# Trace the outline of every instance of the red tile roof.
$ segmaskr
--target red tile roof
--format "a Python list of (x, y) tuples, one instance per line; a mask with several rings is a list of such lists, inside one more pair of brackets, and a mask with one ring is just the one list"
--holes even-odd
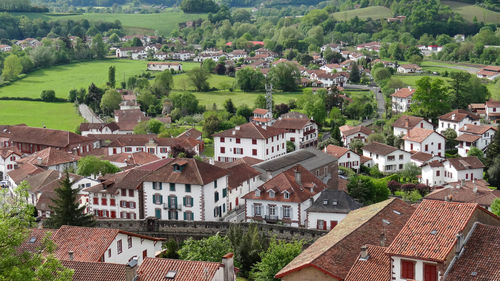
[(325, 150), (326, 150), (326, 154), (327, 153), (338, 158), (339, 158), (347, 152), (351, 150), (349, 148), (333, 145), (328, 145)]
[(424, 140), (434, 133), (434, 130), (428, 129), (418, 128), (414, 128), (410, 130), (409, 130), (407, 134), (401, 139), (419, 143), (423, 142)]
[(393, 124), (393, 127), (400, 128), (411, 129), (415, 127), (416, 125), (422, 121), (426, 122), (422, 117), (403, 115), (397, 119)]
[(21, 252), (33, 252), (37, 251), (43, 247), (43, 239), (47, 236), (51, 239), (57, 230), (58, 229), (32, 229), (29, 235), (25, 241), (18, 247), (18, 251)]
[(485, 103), (487, 107), (500, 107), (500, 101), (498, 101), (490, 99), (491, 100), (486, 101), (486, 103)]
[(397, 236), (385, 252), (390, 255), (409, 257), (439, 262), (444, 262), (449, 254), (453, 249), (457, 240), (456, 235), (462, 232), (476, 211), (481, 211), (488, 212), (474, 203), (460, 203), (431, 200), (424, 200), (418, 206), (416, 210)]
[(500, 226), (486, 225), (477, 222), (472, 230), (472, 234), (464, 246), (465, 249), (458, 260), (453, 266), (447, 275), (446, 280), (453, 281), (458, 281), (467, 280), (471, 281), (490, 280), (500, 280), (500, 267), (498, 266), (500, 261), (500, 237)]
[(16, 142), (21, 143), (25, 143), (41, 145), (60, 148), (66, 148), (71, 145), (81, 144), (84, 143), (88, 143), (92, 141), (90, 138), (84, 137), (71, 132), (56, 130), (24, 126), (11, 126), (7, 129), (10, 136), (10, 140)]
[[(261, 196), (256, 196), (256, 191), (253, 191), (245, 195), (243, 198), (247, 199), (266, 200), (274, 201), (293, 202), (301, 203), (311, 198), (315, 195), (319, 193), (327, 187), (324, 183), (313, 174), (299, 164), (277, 175), (258, 187)], [(297, 183), (295, 175), (296, 171), (300, 172), (301, 183)], [(284, 190), (290, 193), (290, 199), (285, 199), (283, 195)], [(271, 190), (275, 191), (275, 196), (271, 198), (269, 192)]]
[(46, 170), (43, 169), (28, 163), (24, 164), (19, 165), (19, 168), (16, 169), (9, 172), (8, 171), (8, 176), (17, 184), (18, 184), (27, 178), (28, 176), (37, 174), (42, 172)]
[(269, 111), (266, 109), (257, 108), (252, 112), (255, 114), (263, 115), (267, 113)]
[(359, 132), (369, 135), (372, 133), (372, 130), (364, 126), (356, 126), (354, 127), (346, 125), (344, 125), (340, 127), (339, 128), (343, 136), (348, 136)]
[(489, 125), (478, 125), (468, 124), (459, 129), (460, 132), (475, 134), (481, 135), (491, 129), (496, 131), (497, 129), (496, 127)]
[(248, 165), (244, 163), (241, 163), (227, 168), (228, 173), (229, 171), (228, 182), (228, 186), (230, 190), (236, 188), (241, 185), (246, 181), (251, 179), (261, 174), (255, 169)]
[(120, 281), (126, 281), (127, 279), (126, 272), (127, 274), (127, 265), (111, 263), (97, 262), (89, 262), (75, 261), (63, 260), (61, 262), (64, 267), (74, 270), (72, 281), (107, 281), (111, 280)]
[(137, 281), (164, 281), (169, 279), (164, 278), (169, 271), (175, 271), (175, 281), (200, 281), (213, 280), (215, 274), (219, 268), (223, 266), (221, 263), (214, 262), (181, 260), (157, 258), (146, 258), (140, 266), (137, 272), (139, 277)]
[(264, 127), (255, 124), (251, 122), (243, 124), (232, 129), (226, 130), (222, 132), (217, 133), (212, 136), (217, 137), (227, 137), (242, 138), (261, 139), (265, 139), (282, 134), (284, 134), (285, 130), (268, 126), (264, 128)]
[(460, 122), (466, 118), (468, 117), (469, 119), (474, 120), (479, 120), (480, 118), (479, 116), (473, 113), (466, 110), (460, 109), (456, 109), (439, 117), (439, 120), (443, 120), (451, 122)]
[(77, 155), (75, 155), (67, 151), (63, 150), (56, 149), (52, 147), (48, 147), (29, 156), (25, 158), (19, 160), (18, 163), (30, 163), (37, 166), (44, 167), (48, 167), (57, 165), (61, 164), (77, 162), (81, 158)]
[[(331, 276), (340, 280), (346, 277), (350, 269), (355, 262), (359, 254), (360, 247), (365, 244), (379, 245), (381, 240), (382, 233), (385, 233), (385, 244), (391, 243), (413, 212), (415, 208), (399, 199), (393, 198), (352, 211), (334, 228), (327, 234), (316, 241), (276, 274), (275, 278), (282, 278), (307, 267), (315, 268)], [(390, 225), (385, 225), (382, 221), (382, 219), (389, 221)]]
[(307, 119), (286, 118), (288, 119), (280, 119), (275, 122), (272, 126), (276, 128), (287, 129), (292, 129), (299, 130), (304, 128), (310, 121)]
[(368, 144), (363, 147), (362, 148), (363, 151), (366, 151), (381, 155), (387, 155), (393, 152), (398, 150), (398, 148), (381, 143), (377, 142), (373, 142), (369, 144)]
[(454, 140), (458, 141), (473, 142), (474, 142), (480, 139), (482, 137), (478, 135), (474, 135), (466, 133), (459, 136)]
[(188, 130), (187, 130), (181, 134), (176, 137), (179, 138), (185, 138), (189, 137), (192, 138), (197, 139), (202, 137), (202, 132), (199, 131), (193, 128), (192, 128)]
[(496, 195), (494, 191), (488, 188), (489, 184), (483, 180), (474, 180), (476, 181), (455, 182), (446, 184), (445, 188), (436, 189), (430, 193), (425, 196), (425, 199), (439, 200), (446, 201), (469, 203), (476, 203), (486, 208), (488, 208), (496, 198), (500, 197), (500, 194)]
[(122, 153), (106, 156), (101, 159), (106, 160), (107, 160), (111, 162), (115, 162), (127, 164), (125, 165), (129, 166), (133, 166), (146, 164), (155, 161), (159, 160), (161, 158), (159, 158), (153, 154), (152, 154), (145, 152), (137, 152), (133, 153)]
[(362, 280), (379, 281), (384, 281), (391, 280), (391, 273), (390, 269), (391, 263), (389, 256), (385, 255), (385, 250), (388, 248), (377, 246), (371, 245), (367, 245), (368, 258), (364, 259), (359, 256), (350, 270), (344, 281), (358, 281)]
[(457, 170), (480, 169), (485, 167), (483, 163), (480, 161), (478, 157), (474, 156), (469, 156), (471, 157), (467, 157), (451, 158), (447, 159), (451, 165), (452, 166)]
[(431, 154), (423, 152), (417, 152), (412, 155), (411, 154), (411, 159), (414, 160), (421, 162), (425, 162), (431, 160), (434, 156)]
[(400, 88), (402, 89), (398, 89), (390, 96), (394, 97), (401, 98), (406, 98), (410, 97), (415, 93), (415, 89), (407, 88)]
[(22, 156), (22, 153), (15, 147), (2, 147), (4, 148), (0, 148), (0, 158), (6, 159), (12, 155), (13, 154), (15, 154), (19, 156)]
[(108, 128), (113, 132), (119, 130), (117, 123), (113, 122), (109, 122), (111, 123), (81, 123), (80, 126), (80, 132), (88, 131), (93, 130), (97, 130), (101, 131), (103, 129), (107, 127)]

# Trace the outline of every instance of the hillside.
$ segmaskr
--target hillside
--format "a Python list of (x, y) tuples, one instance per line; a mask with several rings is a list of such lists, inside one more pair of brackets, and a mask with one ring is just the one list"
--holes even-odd
[(500, 24), (500, 12), (491, 11), (481, 7), (461, 2), (451, 1), (441, 1), (442, 4), (450, 6), (454, 11), (463, 16), (464, 19), (471, 22), (473, 21), (475, 16), (479, 22), (484, 22), (487, 24)]
[(333, 13), (334, 18), (338, 20), (349, 20), (357, 16), (361, 19), (371, 18), (374, 19), (381, 19), (385, 18), (392, 17), (392, 13), (390, 9), (382, 6), (372, 6), (363, 8), (345, 11)]

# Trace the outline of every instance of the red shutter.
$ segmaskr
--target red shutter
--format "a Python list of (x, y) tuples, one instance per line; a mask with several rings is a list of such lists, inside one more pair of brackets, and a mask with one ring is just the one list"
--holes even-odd
[(401, 260), (401, 278), (408, 279), (414, 279), (415, 272), (414, 271), (415, 263), (412, 261), (405, 260)]
[(424, 281), (437, 281), (437, 270), (436, 265), (424, 263)]
[(337, 221), (330, 221), (330, 229), (332, 229), (339, 223)]
[(326, 230), (327, 228), (327, 222), (325, 221), (323, 221), (323, 230)]
[(98, 202), (98, 198), (96, 197), (93, 198), (93, 203), (94, 205), (98, 205), (99, 203)]

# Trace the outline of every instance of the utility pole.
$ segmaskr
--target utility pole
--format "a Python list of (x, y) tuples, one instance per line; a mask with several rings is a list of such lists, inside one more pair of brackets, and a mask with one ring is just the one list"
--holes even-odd
[(266, 94), (266, 103), (267, 109), (272, 119), (273, 114), (272, 113), (273, 107), (272, 90), (272, 85), (271, 83), (267, 83), (265, 84)]

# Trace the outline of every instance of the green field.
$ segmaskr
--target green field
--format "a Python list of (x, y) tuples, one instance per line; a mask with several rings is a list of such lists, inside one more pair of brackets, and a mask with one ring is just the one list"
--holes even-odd
[(67, 15), (69, 16), (34, 13), (30, 13), (22, 14), (32, 18), (40, 18), (48, 20), (71, 19), (73, 20), (86, 19), (90, 21), (104, 21), (111, 22), (116, 20), (120, 21), (128, 34), (143, 33), (152, 34), (156, 31), (163, 35), (169, 35), (178, 25), (178, 23), (194, 20), (201, 18), (207, 18), (207, 14), (185, 14), (179, 11), (167, 11), (162, 13), (146, 14), (126, 14), (104, 13), (87, 13), (80, 15)]
[[(253, 107), (256, 99), (258, 95), (262, 95), (265, 93), (246, 93), (239, 91), (230, 92), (228, 91), (216, 91), (212, 92), (195, 92), (194, 94), (202, 105), (206, 105), (209, 110), (214, 103), (216, 103), (218, 108), (221, 108), (223, 104), (226, 99), (231, 98), (234, 104), (237, 106), (244, 104), (248, 105), (249, 107)], [(276, 104), (283, 103), (287, 103), (293, 99), (297, 99), (302, 94), (301, 92), (291, 93), (286, 93), (278, 92), (273, 94), (273, 99)]]
[(75, 129), (83, 120), (78, 114), (76, 109), (72, 103), (52, 103), (23, 101), (12, 101), (0, 100), (0, 124), (26, 124), (30, 126), (39, 127), (45, 126), (48, 128), (74, 131)]
[(479, 22), (483, 22), (487, 24), (500, 24), (500, 12), (491, 11), (476, 5), (472, 5), (465, 3), (458, 2), (452, 1), (441, 1), (442, 4), (450, 6), (454, 11), (463, 16), (464, 19), (471, 22), (472, 22), (475, 16)]
[(372, 6), (363, 8), (345, 11), (333, 13), (334, 18), (337, 20), (347, 21), (357, 16), (361, 19), (365, 19), (369, 18), (376, 19), (382, 19), (392, 17), (392, 13), (390, 9), (386, 7), (380, 6)]
[(500, 87), (499, 87), (493, 83), (489, 83), (487, 86), (491, 94), (492, 99), (496, 100), (500, 100)]

